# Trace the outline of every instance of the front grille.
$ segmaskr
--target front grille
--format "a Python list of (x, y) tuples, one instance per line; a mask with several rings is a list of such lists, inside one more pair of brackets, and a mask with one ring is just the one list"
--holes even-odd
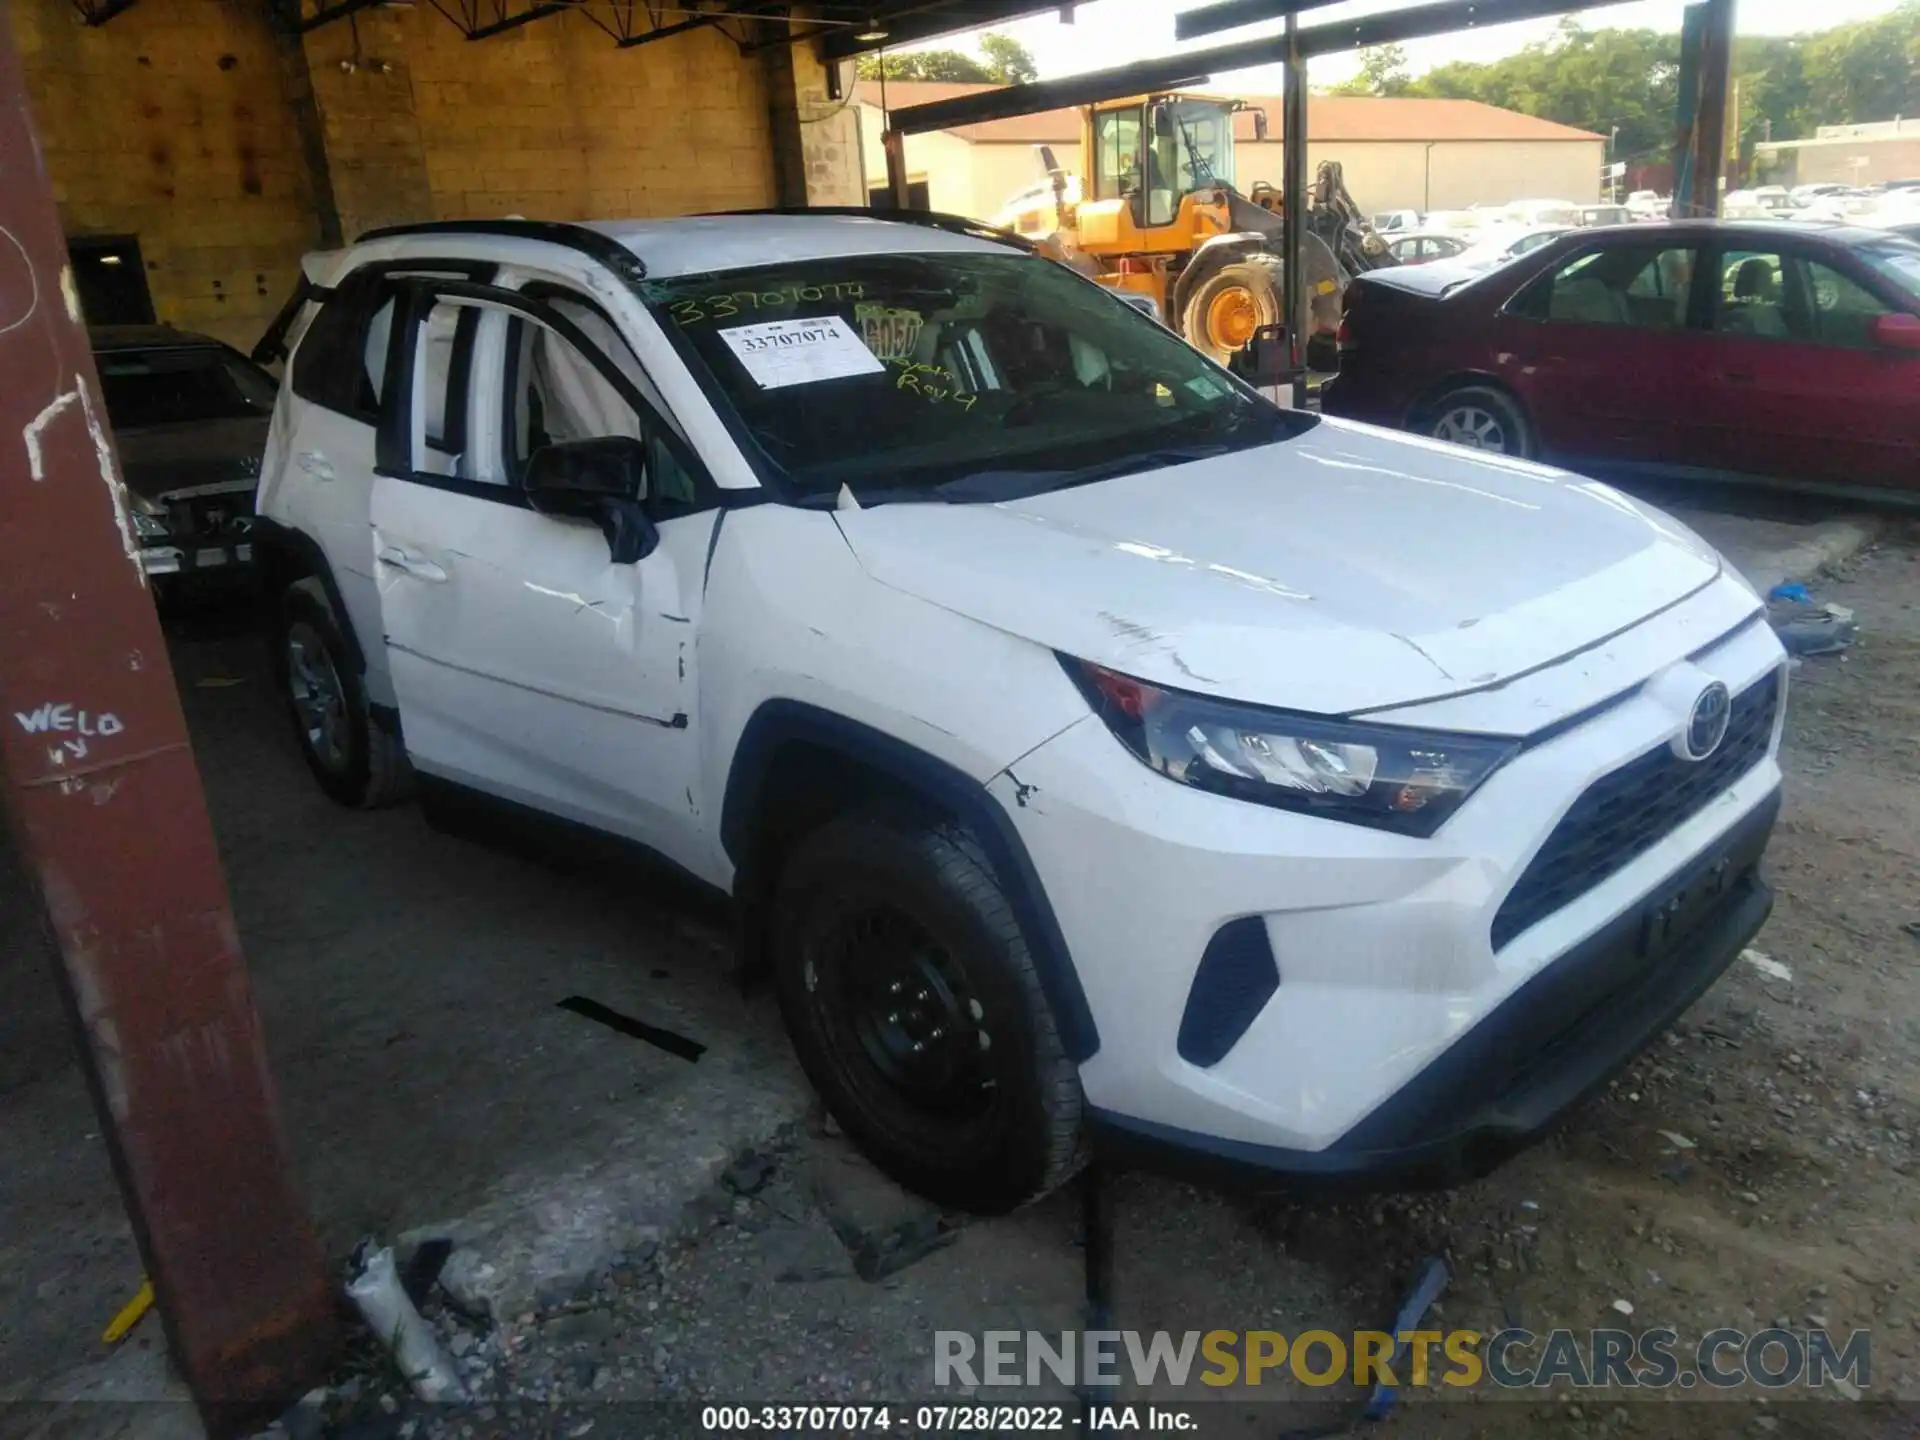
[(171, 533), (180, 537), (197, 537), (236, 536), (245, 531), (254, 513), (255, 493), (249, 489), (173, 500), (168, 504), (168, 522)]
[(1623, 869), (1704, 808), (1765, 757), (1781, 695), (1777, 670), (1739, 694), (1732, 703), (1727, 733), (1719, 749), (1704, 761), (1688, 762), (1664, 747), (1643, 755), (1594, 782), (1571, 807), (1510, 892), (1493, 919), (1491, 937), (1494, 950)]

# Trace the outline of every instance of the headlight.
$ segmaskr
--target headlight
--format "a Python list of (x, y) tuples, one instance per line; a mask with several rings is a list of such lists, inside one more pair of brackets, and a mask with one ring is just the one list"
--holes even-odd
[(1062, 656), (1063, 665), (1111, 732), (1142, 762), (1170, 778), (1203, 789), (1262, 804), (1420, 837), (1431, 836), (1489, 775), (1520, 749), (1519, 741), (1332, 720), (1259, 708), (1161, 688), (1087, 662)]
[(130, 514), (135, 533), (143, 540), (164, 540), (171, 534), (164, 519), (165, 509), (155, 502), (139, 495), (130, 495)]

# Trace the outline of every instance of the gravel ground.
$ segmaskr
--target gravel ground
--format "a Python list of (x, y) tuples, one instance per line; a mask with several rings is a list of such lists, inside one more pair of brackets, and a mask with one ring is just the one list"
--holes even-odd
[[(1118, 1326), (1150, 1330), (1383, 1327), (1423, 1257), (1444, 1256), (1453, 1272), (1437, 1324), (1476, 1329), (1673, 1325), (1688, 1340), (1718, 1326), (1871, 1331), (1873, 1371), (1865, 1399), (1829, 1387), (1814, 1401), (1742, 1388), (1712, 1404), (1689, 1392), (1416, 1393), (1387, 1428), (1405, 1434), (1913, 1434), (1919, 1413), (1875, 1401), (1920, 1398), (1915, 1152), (1920, 1116), (1920, 529), (1896, 526), (1891, 538), (1818, 587), (1818, 597), (1856, 610), (1860, 639), (1846, 656), (1809, 659), (1795, 671), (1788, 726), (1786, 811), (1769, 856), (1779, 903), (1751, 958), (1742, 961), (1619, 1081), (1547, 1142), (1483, 1182), (1452, 1192), (1327, 1206), (1207, 1192), (1139, 1174), (1111, 1177)], [(665, 1251), (646, 1245), (568, 1303), (487, 1325), (458, 1314), (438, 1292), (429, 1305), (477, 1398), (471, 1407), (423, 1407), (405, 1398), (376, 1343), (365, 1336), (330, 1391), (283, 1422), (295, 1432), (369, 1436), (580, 1435), (701, 1427), (698, 1402), (849, 1403), (929, 1400), (934, 1330), (1060, 1330), (1077, 1324), (1082, 1280), (1077, 1191), (1000, 1220), (959, 1222), (891, 1189), (820, 1123), (730, 1170), (699, 1240)], [(1213, 1406), (1202, 1433), (1274, 1434), (1312, 1417), (1306, 1399), (1355, 1404), (1359, 1392), (1263, 1388), (1264, 1406)], [(1027, 1390), (1026, 1403), (1067, 1397)]]

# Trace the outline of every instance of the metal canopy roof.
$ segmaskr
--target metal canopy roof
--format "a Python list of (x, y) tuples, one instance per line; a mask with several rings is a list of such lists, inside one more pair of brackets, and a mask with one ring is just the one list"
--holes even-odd
[[(1593, 8), (1600, 0), (1442, 0), (1397, 11), (1299, 28), (1291, 41), (1286, 33), (1276, 33), (1091, 73), (937, 101), (892, 112), (889, 126), (905, 134), (1020, 115), (1040, 110), (1084, 105), (1117, 96), (1201, 85), (1217, 73), (1389, 43)], [(1302, 12), (1334, 0), (1225, 0), (1176, 16), (1176, 35), (1186, 38)]]
[[(624, 49), (703, 27), (716, 26), (748, 52), (801, 40), (818, 41), (824, 57), (832, 59), (927, 41), (958, 31), (1071, 8), (1059, 0), (823, 0), (798, 8), (784, 0), (423, 0), (475, 42), (572, 10), (599, 27)], [(261, 0), (278, 23), (297, 35), (367, 11), (413, 0)], [(132, 8), (138, 0), (71, 0), (86, 25), (99, 27)]]

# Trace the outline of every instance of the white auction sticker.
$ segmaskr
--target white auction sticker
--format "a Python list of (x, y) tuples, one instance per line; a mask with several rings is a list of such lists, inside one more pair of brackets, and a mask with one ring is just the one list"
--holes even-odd
[(884, 366), (841, 317), (831, 315), (812, 319), (790, 319), (721, 329), (718, 333), (761, 388), (770, 389), (864, 374), (884, 373)]

